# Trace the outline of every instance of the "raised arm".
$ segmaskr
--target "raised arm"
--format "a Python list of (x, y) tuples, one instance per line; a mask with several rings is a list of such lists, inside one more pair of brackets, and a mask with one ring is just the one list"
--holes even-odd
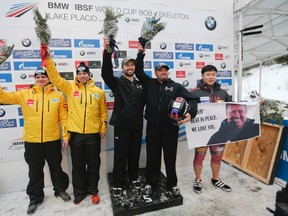
[(139, 44), (137, 57), (136, 59), (136, 63), (135, 74), (136, 76), (139, 80), (140, 81), (145, 84), (146, 84), (149, 78), (150, 77), (146, 75), (144, 71), (144, 62), (145, 52), (146, 48), (144, 48), (140, 45)]
[(47, 65), (46, 69), (48, 76), (50, 80), (53, 84), (56, 87), (62, 92), (66, 95), (67, 95), (68, 91), (69, 86), (70, 88), (69, 82), (60, 76), (59, 73), (56, 68), (53, 60), (50, 54), (50, 53), (49, 49), (46, 54), (46, 61)]
[(116, 85), (116, 79), (113, 74), (113, 70), (112, 61), (111, 59), (112, 53), (108, 53), (107, 50), (107, 48), (109, 44), (109, 39), (108, 37), (104, 37), (104, 46), (103, 59), (101, 71), (101, 75), (103, 79), (110, 89), (113, 91)]
[(0, 103), (9, 104), (20, 104), (23, 97), (22, 91), (16, 92), (4, 92), (1, 86), (0, 87)]

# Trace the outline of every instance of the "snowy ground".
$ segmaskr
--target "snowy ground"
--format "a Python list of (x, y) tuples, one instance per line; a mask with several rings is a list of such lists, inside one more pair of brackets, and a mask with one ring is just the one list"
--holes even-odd
[[(183, 205), (144, 214), (150, 216), (190, 216), (261, 216), (272, 215), (266, 209), (267, 206), (274, 209), (275, 201), (276, 191), (280, 190), (280, 186), (276, 185), (267, 185), (252, 177), (227, 164), (223, 163), (221, 171), (221, 179), (232, 187), (232, 192), (228, 193), (216, 188), (210, 184), (211, 170), (209, 164), (210, 156), (208, 153), (204, 163), (203, 174), (203, 192), (197, 195), (192, 189), (192, 179), (194, 179), (194, 173), (191, 166), (181, 167), (177, 170), (179, 182), (178, 185), (181, 189), (181, 193), (184, 199)], [(45, 187), (45, 197), (44, 201), (39, 207), (34, 215), (43, 215), (48, 216), (53, 215), (60, 216), (93, 215), (108, 216), (113, 215), (107, 180), (105, 177), (100, 180), (99, 186), (101, 201), (98, 205), (93, 205), (89, 196), (79, 205), (74, 205), (72, 201), (65, 203), (62, 200), (55, 198), (52, 187)], [(11, 193), (0, 195), (0, 215), (18, 216), (25, 215), (29, 201), (25, 191)], [(67, 191), (72, 195), (71, 184)]]

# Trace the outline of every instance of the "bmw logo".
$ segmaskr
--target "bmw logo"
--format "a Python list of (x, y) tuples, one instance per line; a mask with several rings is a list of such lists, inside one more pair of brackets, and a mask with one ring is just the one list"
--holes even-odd
[(7, 112), (3, 109), (0, 109), (0, 117), (3, 117), (6, 113)]
[(189, 85), (189, 81), (188, 80), (184, 80), (182, 84), (183, 84), (184, 87), (187, 87)]
[(163, 50), (167, 48), (167, 46), (165, 42), (163, 42), (160, 44), (160, 48)]
[(128, 17), (126, 17), (125, 20), (126, 22), (130, 22), (130, 18)]
[(180, 62), (179, 65), (181, 68), (183, 66), (183, 62)]
[(27, 77), (27, 75), (23, 73), (23, 74), (20, 75), (21, 79), (26, 79)]
[(200, 56), (198, 57), (203, 58), (203, 54), (202, 53), (198, 55)]
[(22, 44), (24, 47), (28, 47), (31, 46), (31, 40), (27, 38), (26, 38), (22, 40)]
[(223, 61), (220, 65), (220, 66), (222, 69), (226, 68), (226, 63), (224, 62)]
[(109, 94), (110, 97), (114, 97), (114, 95), (111, 91)]
[(205, 21), (205, 25), (208, 30), (212, 31), (216, 28), (217, 24), (217, 23), (214, 17), (210, 16), (206, 18)]
[(81, 50), (83, 51), (80, 51), (80, 55), (83, 56), (85, 55), (85, 51)]
[(218, 50), (221, 50), (222, 48), (220, 44), (218, 47)]

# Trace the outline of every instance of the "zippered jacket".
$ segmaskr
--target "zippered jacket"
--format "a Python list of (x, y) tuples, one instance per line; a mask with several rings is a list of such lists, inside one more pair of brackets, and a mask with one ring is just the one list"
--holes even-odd
[(67, 106), (66, 101), (64, 97), (61, 93), (54, 89), (54, 85), (50, 84), (44, 87), (39, 86), (35, 84), (31, 89), (23, 90), (16, 92), (4, 92), (0, 87), (0, 102), (6, 104), (19, 104), (21, 107), (24, 119), (24, 123), (23, 140), (27, 142), (44, 143), (42, 142), (54, 141), (60, 139), (60, 133), (59, 120), (62, 128), (62, 136), (64, 140), (69, 140), (69, 134), (67, 131)]
[(134, 78), (133, 81), (128, 80), (125, 76), (118, 77), (114, 77), (111, 58), (111, 54), (104, 50), (102, 68), (101, 75), (103, 79), (108, 86), (112, 90), (114, 97), (114, 107), (112, 115), (109, 123), (114, 126), (125, 128), (132, 129), (142, 130), (143, 126), (143, 111), (145, 104), (145, 88), (143, 84)]
[(152, 78), (145, 74), (144, 70), (138, 70), (138, 68), (143, 68), (143, 61), (139, 60), (142, 58), (143, 59), (145, 54), (138, 53), (136, 61), (137, 61), (137, 66), (135, 72), (138, 79), (145, 85), (146, 89), (146, 107), (145, 118), (148, 123), (156, 127), (162, 126), (173, 127), (179, 127), (172, 124), (168, 114), (168, 107), (170, 102), (178, 97), (183, 97), (187, 101), (190, 106), (190, 111), (189, 111), (191, 118), (195, 117), (197, 113), (197, 100), (191, 94), (184, 86), (180, 84), (175, 82), (169, 78), (165, 82), (161, 83), (155, 78)]
[(232, 100), (228, 93), (223, 89), (221, 89), (221, 84), (220, 84), (216, 82), (213, 86), (214, 87), (210, 88), (206, 85), (204, 84), (202, 78), (198, 83), (196, 88), (192, 89), (191, 94), (195, 97), (196, 97), (199, 103), (208, 102), (212, 103), (215, 102), (232, 102)]
[(77, 80), (76, 76), (73, 82), (69, 82), (60, 76), (56, 68), (52, 58), (46, 60), (47, 66), (46, 70), (50, 80), (58, 89), (66, 95), (68, 104), (68, 131), (73, 132), (84, 134), (101, 133), (105, 134), (107, 130), (107, 122), (108, 114), (105, 95), (104, 91), (96, 86), (92, 78), (85, 84), (83, 84)]

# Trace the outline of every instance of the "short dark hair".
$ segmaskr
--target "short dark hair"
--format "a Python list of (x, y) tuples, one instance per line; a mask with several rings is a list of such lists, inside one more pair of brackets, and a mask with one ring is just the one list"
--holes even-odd
[(234, 103), (236, 104), (232, 103), (226, 103), (226, 111), (230, 105), (238, 105), (246, 108), (245, 109), (247, 112), (247, 106), (244, 104), (238, 104)]
[(207, 65), (203, 67), (201, 71), (202, 75), (203, 74), (207, 71), (213, 71), (217, 72), (217, 68), (215, 66), (211, 65)]

